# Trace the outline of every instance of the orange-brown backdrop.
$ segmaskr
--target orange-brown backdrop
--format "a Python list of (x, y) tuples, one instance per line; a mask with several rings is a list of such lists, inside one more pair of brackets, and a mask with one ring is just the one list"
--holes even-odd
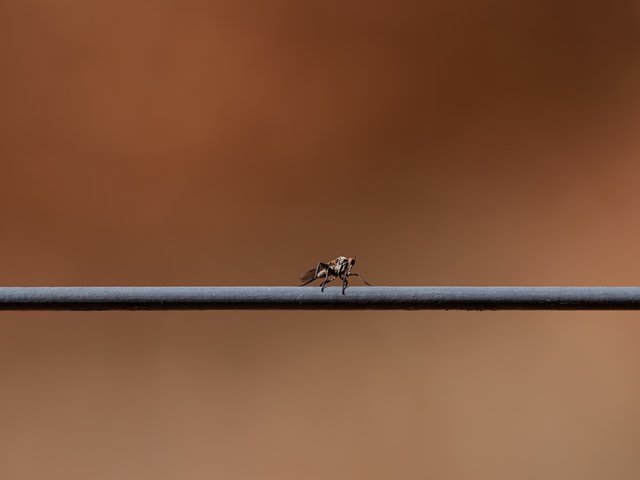
[[(357, 254), (359, 271), (377, 285), (629, 285), (640, 283), (639, 165), (640, 143), (640, 10), (637, 2), (520, 1), (264, 2), (25, 0), (0, 4), (0, 285), (290, 285), (318, 260)], [(461, 479), (635, 479), (640, 477), (640, 317), (634, 313), (553, 313), (355, 312), (45, 313), (0, 313), (0, 477), (4, 479)]]

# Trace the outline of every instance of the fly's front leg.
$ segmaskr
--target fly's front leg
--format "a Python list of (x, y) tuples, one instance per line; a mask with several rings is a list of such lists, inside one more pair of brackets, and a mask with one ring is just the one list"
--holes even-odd
[(345, 293), (345, 290), (348, 284), (348, 276), (350, 275), (344, 275), (342, 279), (343, 280), (342, 287), (342, 295), (346, 294)]
[(347, 276), (358, 276), (366, 285), (371, 286), (372, 286), (371, 284), (367, 282), (364, 278), (357, 273), (351, 273)]

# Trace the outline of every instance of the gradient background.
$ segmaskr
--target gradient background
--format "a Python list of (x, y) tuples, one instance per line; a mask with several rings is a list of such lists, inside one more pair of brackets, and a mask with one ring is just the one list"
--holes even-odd
[[(561, 0), (338, 2), (266, 2), (21, 0), (0, 3), (0, 285), (294, 285), (301, 272), (337, 255), (359, 256), (358, 271), (376, 285), (639, 285), (640, 5), (637, 1), (592, 2)], [(640, 325), (637, 313), (481, 312), (307, 312), (1, 313), (0, 318), (0, 477), (4, 479), (425, 479), (636, 479), (640, 477)]]

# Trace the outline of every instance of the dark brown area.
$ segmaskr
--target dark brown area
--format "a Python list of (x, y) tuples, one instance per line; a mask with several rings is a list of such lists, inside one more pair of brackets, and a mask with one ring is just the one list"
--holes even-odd
[[(132, 1), (93, 2), (28, 0), (0, 5), (0, 285), (288, 285), (317, 261), (358, 255), (358, 271), (377, 285), (631, 285), (640, 283), (639, 243), (640, 9), (635, 2), (520, 1), (460, 2), (272, 2)], [(639, 478), (640, 322), (634, 313), (269, 312), (138, 313), (4, 313), (0, 315), (0, 477), (10, 479), (173, 479), (177, 478), (384, 479)]]

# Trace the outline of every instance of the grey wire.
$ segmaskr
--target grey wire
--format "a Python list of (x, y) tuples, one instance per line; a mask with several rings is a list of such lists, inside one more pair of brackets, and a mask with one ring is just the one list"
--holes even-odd
[(640, 287), (411, 287), (348, 287), (342, 296), (340, 287), (330, 287), (321, 292), (319, 287), (297, 287), (0, 287), (0, 310), (233, 310), (267, 310), (271, 309), (292, 310), (640, 310)]

